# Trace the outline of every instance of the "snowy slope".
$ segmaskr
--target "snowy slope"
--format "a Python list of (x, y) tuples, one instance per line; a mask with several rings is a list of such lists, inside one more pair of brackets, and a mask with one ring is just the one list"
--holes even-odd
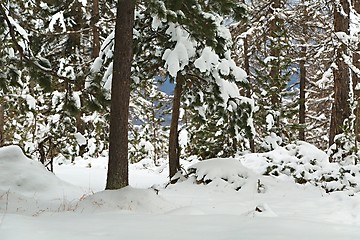
[(45, 211), (59, 211), (69, 209), (85, 193), (81, 188), (63, 181), (58, 178), (53, 174), (46, 170), (40, 162), (33, 161), (26, 157), (18, 146), (8, 146), (0, 148), (0, 213), (8, 212), (13, 213), (36, 214)]
[[(189, 178), (176, 184), (163, 188), (167, 181), (167, 166), (165, 162), (159, 168), (147, 160), (130, 166), (132, 187), (114, 191), (101, 191), (90, 195), (90, 191), (99, 191), (104, 186), (106, 173), (106, 158), (82, 160), (73, 165), (65, 164), (56, 167), (56, 173), (62, 180), (44, 170), (42, 166), (26, 158), (16, 146), (0, 149), (0, 240), (91, 239), (158, 239), (205, 239), (209, 240), (234, 239), (321, 239), (355, 240), (360, 236), (360, 198), (358, 194), (350, 196), (345, 192), (326, 193), (324, 189), (309, 183), (305, 184), (296, 184), (292, 178), (284, 176), (278, 177), (261, 175), (259, 170), (261, 166), (252, 165), (244, 160), (255, 159), (254, 155), (242, 158), (246, 168), (239, 159), (213, 159), (201, 162), (183, 162), (185, 167), (189, 169)], [(282, 148), (282, 158), (285, 153)], [(258, 155), (259, 160), (264, 156)], [(158, 185), (149, 189), (154, 184)]]

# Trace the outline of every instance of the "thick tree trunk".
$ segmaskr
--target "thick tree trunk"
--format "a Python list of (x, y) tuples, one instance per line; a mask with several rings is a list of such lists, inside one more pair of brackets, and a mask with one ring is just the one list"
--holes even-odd
[(133, 55), (133, 33), (134, 17), (135, 1), (131, 0), (119, 0), (117, 6), (117, 14), (115, 34), (115, 45), (113, 65), (113, 73), (111, 97), (110, 130), (110, 135), (109, 158), (107, 180), (106, 189), (118, 189), (128, 185), (128, 126), (129, 104), (130, 92), (131, 70), (131, 66)]
[(306, 65), (305, 67), (306, 59), (305, 61), (306, 55), (306, 47), (302, 47), (301, 50), (302, 59), (301, 59), (299, 64), (300, 72), (300, 90), (299, 109), (299, 126), (300, 124), (299, 133), (299, 140), (305, 141), (305, 124), (306, 110), (306, 106), (305, 104), (306, 100), (305, 95), (306, 75)]
[[(336, 64), (337, 68), (334, 71), (334, 100), (332, 108), (332, 113), (330, 127), (329, 141), (330, 147), (334, 142), (335, 136), (343, 132), (344, 120), (348, 119), (350, 115), (350, 109), (348, 100), (349, 98), (349, 84), (350, 72), (348, 67), (346, 63), (344, 62), (343, 55), (346, 54), (346, 47), (344, 44), (340, 44), (340, 46), (336, 50)], [(349, 34), (349, 15), (350, 9), (348, 0), (339, 0), (341, 6), (335, 7), (334, 14), (334, 32), (344, 32)], [(344, 17), (344, 13), (346, 14)]]
[(173, 102), (172, 112), (172, 116), (170, 128), (169, 143), (169, 175), (170, 179), (179, 171), (180, 167), (179, 154), (178, 133), (178, 129), (180, 110), (181, 97), (184, 79), (184, 76), (183, 76), (179, 73), (177, 77), (176, 82), (174, 93)]
[(4, 137), (4, 122), (5, 124), (4, 118), (5, 116), (4, 111), (4, 107), (1, 103), (0, 105), (0, 147), (4, 145), (5, 140)]
[(92, 26), (93, 39), (92, 46), (92, 57), (95, 58), (99, 56), (100, 48), (100, 39), (99, 30), (97, 24), (99, 20), (99, 0), (93, 0), (92, 7), (92, 19), (93, 17)]
[[(355, 122), (355, 126), (356, 141), (359, 142), (360, 140), (360, 75), (357, 73), (353, 73), (353, 80), (352, 78), (353, 84), (354, 98), (356, 102), (355, 113), (354, 113), (356, 117)], [(356, 68), (360, 70), (360, 43), (358, 43), (356, 50), (353, 55), (353, 64)], [(360, 1), (356, 0), (358, 1), (354, 1), (354, 8), (357, 13), (360, 14)]]

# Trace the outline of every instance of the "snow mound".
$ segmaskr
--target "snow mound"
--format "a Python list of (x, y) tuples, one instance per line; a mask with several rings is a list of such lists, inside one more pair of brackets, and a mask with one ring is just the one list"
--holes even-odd
[(277, 217), (278, 215), (271, 209), (267, 203), (264, 203), (257, 205), (254, 210), (247, 213), (247, 216), (254, 217), (258, 216), (265, 217)]
[(197, 183), (200, 184), (205, 184), (214, 185), (227, 188), (232, 188), (236, 190), (240, 190), (247, 182), (248, 178), (254, 179), (255, 173), (250, 170), (242, 165), (238, 159), (226, 158), (215, 158), (213, 159), (205, 160), (192, 165), (188, 169), (190, 175), (194, 175)]
[(137, 189), (130, 187), (126, 187), (118, 190), (108, 190), (96, 193), (92, 195), (85, 198), (79, 202), (77, 207), (75, 211), (80, 212), (87, 212), (108, 211), (112, 211), (116, 210), (128, 212), (141, 213), (163, 213), (174, 209), (173, 205), (166, 201), (161, 196), (157, 195), (157, 192), (152, 189)]
[(8, 146), (0, 148), (0, 167), (1, 171), (0, 180), (0, 191), (4, 191), (17, 192), (23, 195), (28, 195), (32, 196), (36, 193), (37, 194), (53, 192), (57, 189), (64, 187), (70, 187), (71, 185), (64, 182), (59, 179), (52, 173), (46, 170), (41, 163), (31, 160), (25, 156), (20, 147), (16, 146)]
[(67, 211), (73, 200), (79, 198), (83, 193), (79, 188), (64, 182), (57, 178), (54, 174), (47, 171), (41, 163), (31, 160), (25, 156), (20, 147), (16, 146), (7, 146), (0, 148), (0, 168), (1, 172), (0, 177), (0, 211), (15, 212), (21, 212), (33, 214), (44, 210), (59, 211), (62, 209)]

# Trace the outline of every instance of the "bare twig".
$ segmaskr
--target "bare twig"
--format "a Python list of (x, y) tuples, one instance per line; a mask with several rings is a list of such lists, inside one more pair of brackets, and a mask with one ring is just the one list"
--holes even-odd
[(10, 189), (8, 189), (8, 191), (3, 194), (0, 198), (2, 198), (5, 194), (6, 196), (5, 210), (1, 218), (0, 224), (0, 228), (3, 223), (6, 215), (6, 214), (8, 210), (9, 198)]

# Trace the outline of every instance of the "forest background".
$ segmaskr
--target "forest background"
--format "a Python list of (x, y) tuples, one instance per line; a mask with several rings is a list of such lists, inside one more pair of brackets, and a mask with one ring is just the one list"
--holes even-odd
[[(169, 158), (171, 179), (181, 168), (180, 159), (195, 157), (201, 159), (238, 156), (248, 152), (264, 152), (299, 141), (306, 141), (327, 152), (330, 161), (346, 165), (357, 165), (359, 156), (358, 142), (360, 133), (359, 88), (360, 44), (358, 35), (360, 2), (355, 0), (317, 1), (310, 0), (288, 1), (279, 0), (265, 1), (212, 1), (190, 0), (173, 1), (138, 1), (134, 5), (133, 39), (128, 127), (128, 158), (132, 164), (148, 157), (156, 164), (160, 159)], [(18, 144), (32, 159), (37, 159), (52, 171), (54, 160), (76, 161), (77, 157), (95, 157), (109, 153), (111, 82), (114, 71), (123, 64), (113, 66), (116, 37), (114, 29), (120, 14), (115, 1), (83, 0), (57, 2), (49, 0), (19, 1), (13, 0), (0, 3), (0, 145)], [(163, 90), (164, 83), (174, 88), (174, 93)], [(130, 1), (119, 1), (123, 5)]]

